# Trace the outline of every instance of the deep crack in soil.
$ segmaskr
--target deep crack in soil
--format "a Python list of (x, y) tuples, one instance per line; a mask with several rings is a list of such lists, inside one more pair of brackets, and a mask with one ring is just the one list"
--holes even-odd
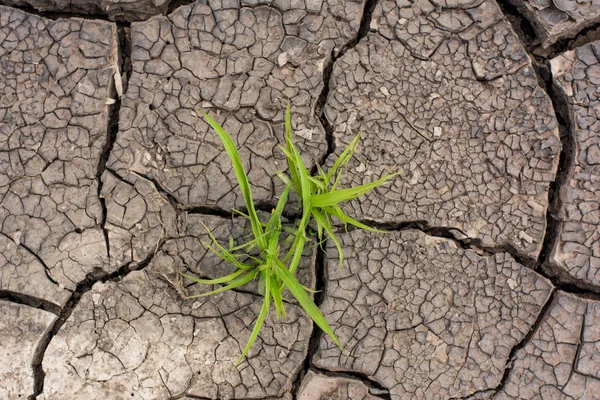
[[(292, 397), (296, 400), (298, 397), (298, 392), (302, 383), (302, 381), (312, 366), (312, 358), (318, 349), (318, 345), (323, 331), (313, 322), (313, 328), (309, 342), (308, 352), (303, 364), (303, 368), (299, 372), (292, 386)], [(318, 308), (322, 303), (326, 287), (327, 276), (326, 269), (326, 250), (318, 246), (315, 263), (315, 288), (314, 301)]]
[[(554, 84), (549, 64), (549, 59), (573, 48), (569, 43), (581, 42), (579, 36), (598, 29), (598, 24), (589, 27), (578, 33), (574, 38), (562, 40), (544, 51), (544, 55), (534, 54), (541, 46), (536, 47), (535, 36), (530, 22), (521, 14), (516, 7), (505, 0), (499, 0), (502, 11), (510, 22), (519, 39), (529, 55), (535, 70), (540, 86), (547, 94), (551, 101), (559, 126), (560, 137), (562, 146), (557, 171), (554, 182), (549, 186), (546, 229), (541, 252), (533, 265), (535, 271), (553, 283), (554, 289), (525, 337), (515, 346), (511, 349), (500, 384), (494, 388), (484, 390), (497, 393), (504, 388), (514, 365), (516, 353), (528, 343), (539, 328), (547, 315), (554, 305), (557, 291), (561, 290), (587, 299), (600, 300), (600, 294), (577, 281), (568, 278), (566, 273), (562, 276), (550, 270), (549, 262), (551, 251), (558, 238), (558, 229), (560, 222), (556, 216), (557, 212), (562, 205), (560, 191), (565, 183), (574, 158), (574, 129), (566, 104), (566, 100), (558, 87)], [(481, 392), (475, 392), (463, 399), (469, 399)], [(532, 268), (532, 263), (523, 263), (526, 267)], [(581, 45), (595, 39), (590, 39), (575, 46)], [(514, 254), (510, 253), (515, 259)]]
[[(358, 32), (356, 38), (348, 43), (337, 55), (332, 52), (330, 59), (323, 72), (323, 88), (317, 99), (315, 110), (315, 114), (326, 132), (327, 151), (319, 161), (318, 165), (323, 166), (326, 162), (327, 158), (335, 152), (335, 141), (332, 127), (327, 118), (324, 111), (324, 107), (330, 91), (330, 81), (334, 66), (337, 60), (341, 57), (349, 50), (353, 48), (368, 34), (373, 12), (379, 0), (366, 0)], [(310, 369), (313, 368), (312, 361), (314, 355), (318, 349), (320, 338), (323, 333), (321, 329), (313, 323), (313, 331), (309, 343), (308, 353), (302, 370), (300, 370), (292, 386), (292, 395), (294, 399), (297, 399), (299, 389), (303, 379)], [(321, 247), (317, 248), (317, 254), (315, 266), (316, 283), (315, 304), (319, 307), (323, 300), (326, 289), (326, 250)], [(312, 176), (317, 173), (317, 164), (310, 170)]]
[[(78, 2), (71, 2), (72, 9), (65, 11), (41, 11), (24, 3), (19, 5), (9, 3), (7, 6), (16, 9), (41, 17), (53, 20), (75, 18), (106, 21), (125, 25), (129, 25), (133, 22), (143, 22), (157, 15), (168, 15), (174, 12), (178, 8), (186, 5), (193, 4), (196, 0), (167, 0), (167, 4), (163, 12), (156, 11), (153, 15), (146, 15), (142, 18), (136, 17), (131, 20), (123, 17), (126, 14), (117, 14), (114, 19), (109, 18), (108, 14), (100, 12), (97, 9), (92, 12), (90, 10), (72, 5)], [(5, 5), (1, 1), (0, 5)]]
[[(137, 271), (142, 270), (148, 266), (156, 253), (156, 251), (134, 266), (133, 263), (128, 263), (122, 266), (117, 270), (111, 273), (106, 273), (102, 271), (96, 271), (91, 273), (81, 282), (77, 286), (75, 290), (66, 304), (58, 314), (58, 318), (52, 326), (47, 336), (41, 340), (34, 352), (32, 365), (34, 376), (34, 394), (27, 400), (34, 400), (42, 393), (43, 389), (45, 374), (43, 370), (42, 365), (45, 353), (52, 339), (57, 333), (68, 319), (85, 293), (92, 289), (93, 285), (99, 282), (119, 281), (128, 274), (133, 271)], [(162, 239), (157, 248), (157, 252), (160, 250), (166, 239)]]
[[(347, 43), (345, 47), (341, 49), (337, 55), (332, 52), (330, 59), (323, 72), (323, 88), (317, 99), (315, 110), (315, 114), (326, 132), (327, 150), (325, 154), (319, 162), (320, 167), (324, 165), (328, 157), (335, 152), (335, 140), (333, 132), (333, 128), (325, 115), (324, 108), (330, 89), (330, 81), (334, 66), (337, 60), (343, 56), (347, 51), (353, 49), (369, 32), (373, 12), (379, 0), (366, 0), (364, 9), (357, 35), (355, 39)], [(311, 171), (313, 176), (317, 171), (317, 165), (315, 165)]]
[(52, 313), (56, 315), (60, 315), (61, 307), (49, 301), (25, 294), (12, 291), (8, 290), (0, 290), (0, 299), (11, 302), (28, 306), (34, 308), (40, 309)]
[[(133, 270), (141, 270), (149, 264), (156, 251), (136, 265), (129, 263), (123, 265), (117, 270), (111, 273), (106, 273), (102, 271), (93, 271), (87, 275), (85, 279), (77, 285), (68, 301), (62, 309), (59, 308), (54, 312), (58, 317), (47, 336), (40, 341), (34, 353), (32, 364), (34, 379), (34, 394), (29, 398), (34, 399), (42, 393), (45, 375), (42, 366), (43, 359), (47, 348), (52, 339), (72, 313), (83, 295), (92, 288), (95, 283), (119, 280)], [(113, 77), (113, 84), (111, 96), (115, 98), (115, 102), (110, 109), (108, 119), (107, 140), (97, 166), (96, 179), (98, 183), (98, 188), (97, 192), (102, 209), (101, 219), (101, 226), (107, 246), (107, 251), (110, 259), (110, 247), (109, 236), (105, 226), (107, 215), (107, 210), (105, 202), (101, 195), (103, 182), (100, 176), (107, 170), (106, 164), (116, 140), (119, 124), (119, 115), (121, 103), (121, 99), (117, 94), (115, 77)], [(117, 47), (118, 57), (117, 61), (120, 75), (129, 77), (131, 73), (131, 52), (130, 23), (117, 23), (118, 42)], [(166, 239), (160, 241), (157, 247), (157, 252)], [(126, 85), (126, 80), (122, 84)]]
[(556, 178), (549, 192), (549, 207), (547, 213), (547, 226), (542, 249), (538, 261), (536, 271), (547, 277), (560, 289), (571, 293), (580, 294), (592, 293), (597, 296), (590, 298), (600, 298), (600, 291), (598, 287), (584, 283), (577, 279), (572, 277), (563, 269), (553, 266), (550, 261), (552, 250), (559, 239), (561, 221), (557, 215), (564, 205), (565, 200), (561, 194), (561, 190), (568, 182), (570, 171), (575, 162), (576, 143), (575, 123), (568, 110), (566, 97), (560, 88), (553, 82), (549, 62), (536, 65), (541, 78), (545, 83), (548, 95), (552, 101), (556, 116), (561, 128), (561, 135), (562, 149), (559, 160), (559, 165)]
[(517, 6), (513, 4), (508, 0), (497, 0), (501, 9), (511, 24), (514, 30), (524, 46), (526, 50), (533, 59), (543, 63), (561, 54), (596, 40), (600, 39), (600, 22), (593, 23), (585, 27), (573, 35), (558, 40), (553, 44), (545, 48), (540, 44), (540, 40), (535, 33), (532, 23), (524, 15)]
[[(103, 186), (102, 175), (107, 169), (106, 165), (116, 140), (119, 127), (119, 114), (121, 107), (121, 96), (118, 94), (124, 94), (123, 87), (126, 87), (127, 78), (131, 75), (131, 53), (132, 51), (130, 33), (130, 23), (119, 23), (117, 27), (118, 40), (117, 47), (118, 58), (117, 63), (119, 69), (116, 73), (120, 74), (121, 78), (119, 83), (113, 76), (113, 86), (111, 96), (115, 98), (115, 103), (110, 106), (108, 120), (107, 139), (98, 163), (96, 175), (97, 187), (97, 193), (102, 210), (100, 223), (106, 244), (108, 257), (111, 257), (109, 234), (105, 227), (107, 216), (106, 200), (101, 196)], [(117, 89), (115, 85), (121, 85), (121, 89)]]
[[(27, 13), (52, 20), (75, 18), (95, 20), (111, 21), (109, 20), (107, 15), (98, 13), (94, 13), (73, 11), (66, 12), (46, 11), (40, 11), (30, 6), (22, 4), (24, 5), (10, 5), (9, 7), (23, 11)], [(4, 5), (1, 2), (0, 5)]]
[(515, 259), (550, 280), (556, 288), (585, 298), (598, 299), (600, 295), (598, 288), (571, 277), (566, 271), (551, 265), (550, 260), (552, 250), (559, 239), (559, 230), (561, 222), (558, 216), (559, 211), (563, 206), (564, 200), (561, 196), (561, 189), (567, 182), (569, 172), (574, 162), (576, 146), (574, 122), (567, 106), (567, 100), (561, 89), (554, 83), (549, 63), (551, 58), (596, 39), (593, 35), (582, 41), (580, 35), (586, 35), (590, 32), (600, 29), (600, 22), (585, 28), (574, 37), (563, 39), (546, 50), (543, 55), (533, 53), (541, 47), (534, 42), (535, 35), (530, 22), (524, 16), (520, 14), (517, 8), (506, 0), (498, 0), (501, 8), (530, 57), (540, 86), (546, 93), (550, 99), (559, 125), (560, 138), (562, 146), (556, 175), (548, 190), (548, 207), (546, 215), (546, 228), (541, 251), (536, 261), (522, 260), (512, 252), (508, 251)]

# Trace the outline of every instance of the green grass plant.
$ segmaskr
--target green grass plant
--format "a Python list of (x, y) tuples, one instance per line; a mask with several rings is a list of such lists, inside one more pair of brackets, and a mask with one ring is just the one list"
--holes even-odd
[[(286, 155), (290, 179), (280, 174), (285, 182), (291, 182), (296, 193), (301, 200), (303, 218), (298, 229), (303, 232), (312, 217), (317, 225), (317, 233), (320, 244), (324, 242), (324, 232), (333, 241), (338, 251), (340, 267), (343, 262), (343, 253), (339, 240), (336, 235), (332, 217), (336, 218), (346, 226), (350, 224), (358, 228), (376, 232), (382, 231), (368, 226), (345, 214), (339, 204), (348, 201), (355, 199), (372, 190), (387, 183), (399, 173), (387, 173), (379, 179), (369, 183), (344, 189), (337, 189), (344, 169), (354, 153), (360, 138), (359, 132), (338, 158), (328, 172), (324, 172), (322, 168), (318, 166), (318, 175), (313, 177), (309, 174), (291, 137), (291, 112), (289, 103), (286, 110), (285, 129), (285, 137), (286, 147), (281, 149)], [(286, 259), (292, 255), (288, 254)]]
[[(361, 134), (356, 136), (327, 173), (318, 167), (318, 175), (311, 176), (291, 138), (291, 112), (288, 104), (285, 122), (285, 147), (281, 147), (287, 159), (289, 176), (279, 173), (286, 186), (266, 223), (261, 221), (255, 207), (249, 181), (236, 146), (227, 132), (207, 114), (202, 112), (206, 120), (218, 135), (229, 157), (246, 206), (246, 213), (239, 212), (251, 222), (251, 239), (235, 247), (231, 239), (227, 248), (221, 245), (205, 225), (212, 243), (206, 243), (207, 248), (225, 261), (235, 266), (236, 271), (226, 276), (214, 279), (203, 279), (183, 274), (184, 277), (196, 283), (222, 286), (211, 291), (189, 296), (193, 298), (215, 294), (234, 289), (259, 279), (259, 291), (264, 297), (262, 306), (247, 343), (235, 365), (240, 364), (257, 338), (273, 302), (278, 319), (286, 316), (283, 292), (287, 289), (312, 320), (343, 350), (341, 344), (323, 315), (309, 294), (310, 289), (303, 286), (294, 276), (308, 241), (307, 228), (312, 218), (316, 223), (318, 241), (322, 244), (325, 232), (337, 246), (341, 266), (343, 258), (340, 242), (336, 236), (332, 218), (336, 218), (343, 223), (372, 231), (381, 232), (346, 215), (338, 204), (356, 198), (379, 186), (387, 183), (397, 174), (388, 174), (373, 182), (350, 188), (338, 189), (343, 170), (355, 151)], [(296, 193), (301, 204), (302, 216), (295, 228), (285, 227), (282, 222), (283, 212), (291, 190)]]

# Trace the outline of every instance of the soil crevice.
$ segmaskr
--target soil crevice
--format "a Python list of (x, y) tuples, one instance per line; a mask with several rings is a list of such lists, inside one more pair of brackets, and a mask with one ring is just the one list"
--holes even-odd
[(164, 239), (158, 244), (156, 253), (150, 254), (147, 258), (136, 264), (128, 263), (122, 266), (117, 270), (111, 273), (107, 273), (103, 271), (96, 271), (89, 274), (83, 281), (79, 283), (64, 307), (57, 313), (58, 318), (51, 327), (47, 336), (41, 340), (34, 352), (33, 357), (32, 366), (34, 374), (34, 394), (29, 399), (34, 400), (43, 392), (43, 388), (45, 375), (42, 365), (45, 353), (51, 341), (71, 315), (81, 299), (83, 295), (92, 289), (93, 285), (99, 282), (103, 283), (111, 281), (119, 281), (129, 274), (130, 272), (142, 270), (148, 266), (155, 255), (162, 247), (166, 239)]

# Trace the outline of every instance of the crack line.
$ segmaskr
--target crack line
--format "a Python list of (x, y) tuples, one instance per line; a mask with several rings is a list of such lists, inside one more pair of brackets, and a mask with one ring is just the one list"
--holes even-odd
[[(336, 145), (334, 135), (334, 128), (329, 122), (325, 114), (325, 104), (330, 92), (330, 85), (331, 77), (335, 63), (348, 51), (354, 48), (369, 32), (373, 12), (379, 0), (366, 0), (364, 6), (359, 28), (356, 37), (345, 45), (336, 55), (334, 49), (323, 72), (323, 86), (321, 92), (317, 98), (314, 113), (325, 131), (327, 144), (327, 151), (315, 165), (311, 170), (311, 175), (315, 175), (318, 170), (318, 166), (323, 166), (330, 155), (334, 153)], [(313, 330), (309, 341), (308, 352), (302, 370), (298, 373), (295, 381), (292, 387), (292, 398), (298, 399), (298, 392), (303, 379), (311, 367), (315, 368), (311, 361), (318, 350), (320, 338), (323, 332), (319, 327), (313, 324)], [(326, 250), (319, 246), (317, 249), (317, 256), (315, 264), (315, 282), (317, 291), (314, 299), (317, 306), (321, 306), (326, 288), (327, 279), (326, 264)]]
[(0, 289), (0, 299), (6, 301), (23, 305), (47, 311), (55, 315), (59, 315), (61, 311), (61, 307), (49, 301), (29, 295), (23, 293), (15, 292), (10, 290), (6, 290)]
[(461, 399), (465, 400), (470, 399), (479, 394), (485, 392), (492, 391), (495, 395), (503, 390), (508, 381), (508, 379), (513, 368), (517, 353), (521, 349), (530, 342), (534, 334), (539, 330), (547, 315), (549, 314), (557, 300), (556, 297), (557, 290), (556, 289), (551, 292), (539, 313), (536, 320), (522, 340), (514, 346), (512, 348), (504, 368), (504, 372), (500, 383), (495, 387), (476, 391), (464, 397), (457, 397), (449, 400), (456, 400)]
[[(84, 294), (91, 289), (95, 283), (119, 280), (134, 270), (141, 270), (148, 265), (156, 253), (151, 254), (138, 264), (130, 263), (123, 265), (117, 270), (111, 273), (103, 272), (99, 274), (94, 272), (89, 273), (84, 280), (78, 283), (75, 290), (63, 308), (57, 313), (59, 317), (50, 328), (48, 335), (39, 342), (33, 354), (32, 365), (34, 380), (34, 394), (30, 397), (34, 400), (42, 393), (45, 375), (42, 366), (45, 353), (52, 339), (68, 319)], [(97, 193), (102, 209), (100, 224), (106, 241), (107, 251), (110, 258), (110, 246), (108, 232), (105, 227), (107, 216), (107, 210), (105, 201), (101, 195), (103, 184), (101, 177), (107, 169), (106, 165), (117, 137), (119, 122), (119, 114), (121, 103), (121, 98), (117, 96), (116, 79), (113, 74), (110, 90), (110, 97), (116, 97), (115, 103), (109, 107), (106, 143), (98, 162), (96, 173), (96, 179), (98, 186)], [(131, 70), (131, 55), (132, 49), (129, 37), (130, 23), (119, 24), (115, 25), (116, 37), (115, 74), (128, 74)], [(157, 249), (160, 249), (167, 239), (163, 238), (158, 242)]]
[(119, 116), (121, 105), (120, 91), (116, 87), (117, 84), (124, 84), (121, 82), (117, 83), (116, 74), (120, 76), (127, 71), (131, 69), (130, 61), (132, 52), (131, 43), (128, 37), (129, 24), (119, 25), (116, 28), (116, 52), (115, 69), (110, 90), (110, 96), (116, 98), (114, 104), (110, 105), (107, 120), (107, 138), (102, 152), (99, 158), (96, 172), (97, 194), (101, 207), (101, 219), (100, 224), (106, 244), (107, 252), (110, 260), (110, 246), (109, 233), (106, 228), (107, 216), (108, 213), (105, 199), (102, 195), (103, 183), (102, 176), (107, 169), (106, 165), (117, 138), (119, 126)]
[[(135, 265), (132, 261), (122, 266), (117, 270), (111, 273), (107, 273), (97, 274), (91, 273), (82, 281), (77, 286), (71, 297), (66, 304), (58, 314), (58, 317), (49, 329), (47, 336), (41, 339), (34, 351), (32, 362), (32, 366), (34, 378), (34, 393), (31, 399), (36, 400), (38, 396), (42, 394), (43, 390), (45, 374), (42, 365), (46, 350), (53, 338), (59, 331), (69, 318), (84, 294), (91, 290), (94, 285), (99, 282), (113, 282), (121, 280), (133, 271), (138, 271), (142, 270), (148, 266), (154, 257), (156, 253), (153, 253)], [(161, 239), (157, 249), (161, 249), (166, 239)]]

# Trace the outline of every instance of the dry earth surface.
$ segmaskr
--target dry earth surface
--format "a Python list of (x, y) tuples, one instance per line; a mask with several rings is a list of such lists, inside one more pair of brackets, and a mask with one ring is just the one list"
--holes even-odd
[[(600, 41), (594, 41), (600, 18), (600, 3), (594, 0), (248, 0), (0, 0), (0, 399), (268, 399), (297, 400), (354, 399), (600, 399)], [(282, 152), (284, 108), (291, 101), (292, 124), (305, 161), (312, 167), (330, 165), (359, 131), (363, 136), (342, 185), (366, 183), (390, 170), (402, 172), (393, 183), (345, 205), (345, 210), (366, 224), (391, 231), (385, 234), (339, 230), (345, 258), (341, 269), (334, 244), (306, 249), (298, 274), (302, 284), (317, 290), (314, 297), (348, 354), (343, 354), (291, 300), (285, 318), (278, 321), (273, 309), (247, 359), (235, 367), (263, 301), (254, 282), (235, 291), (194, 299), (184, 297), (212, 289), (182, 279), (180, 272), (213, 279), (234, 270), (207, 250), (206, 224), (220, 241), (241, 240), (249, 226), (231, 210), (244, 205), (226, 153), (200, 113), (205, 109), (231, 133), (247, 168), (258, 208), (267, 216), (283, 186), (275, 174), (286, 163)]]

